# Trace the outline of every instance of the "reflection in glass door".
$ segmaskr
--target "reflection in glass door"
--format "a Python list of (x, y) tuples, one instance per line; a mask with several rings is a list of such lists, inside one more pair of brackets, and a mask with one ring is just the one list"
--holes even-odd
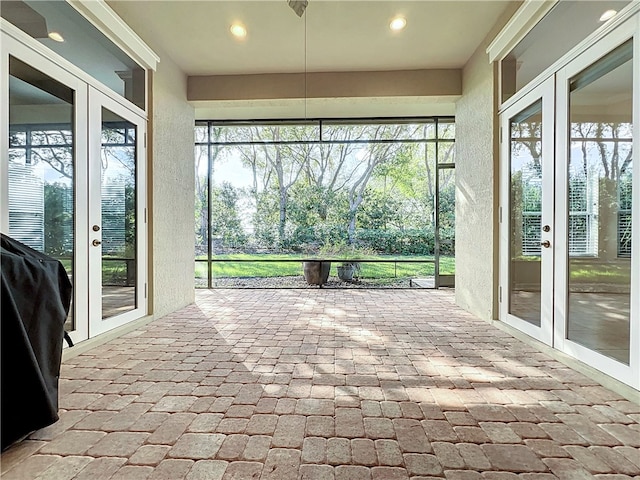
[(637, 25), (630, 21), (596, 43), (568, 63), (545, 82), (505, 109), (501, 116), (501, 291), (501, 319), (522, 331), (635, 388), (640, 388), (640, 271), (637, 267), (640, 248), (631, 232), (638, 232), (637, 217), (640, 211), (637, 182), (640, 177), (634, 169), (633, 152), (640, 148), (638, 134), (640, 63), (634, 53), (638, 51)]
[(509, 282), (508, 312), (540, 328), (541, 322), (541, 307), (540, 303), (541, 283), (541, 255), (542, 201), (542, 166), (541, 162), (542, 148), (542, 100), (538, 101), (511, 120), (510, 131), (510, 208), (509, 212), (510, 230), (510, 242), (509, 246), (511, 274)]
[[(76, 257), (76, 138), (75, 125), (76, 91), (71, 87), (32, 67), (14, 56), (9, 56), (9, 136), (8, 167), (8, 211), (3, 211), (3, 215), (8, 214), (8, 234), (13, 238), (60, 261), (75, 286), (78, 278), (75, 271)], [(64, 327), (69, 332), (76, 330), (76, 319), (73, 304)]]
[(146, 120), (129, 109), (118, 97), (102, 93), (71, 72), (7, 35), (3, 32), (0, 71), (4, 76), (2, 97), (8, 99), (8, 107), (0, 118), (0, 148), (4, 153), (0, 166), (0, 219), (2, 231), (19, 241), (62, 262), (73, 284), (73, 304), (65, 327), (75, 343), (146, 315), (146, 237), (144, 168)]
[(90, 162), (89, 169), (90, 201), (89, 218), (90, 226), (90, 255), (89, 264), (91, 289), (90, 322), (90, 332), (92, 336), (139, 317), (145, 313), (144, 262), (144, 189), (140, 187), (143, 178), (144, 138), (144, 120), (100, 92), (91, 89), (89, 97), (90, 118)]
[(566, 280), (567, 284), (566, 325), (565, 338), (628, 366), (630, 359), (631, 258), (633, 143), (633, 41), (629, 40), (569, 79), (569, 149), (565, 187), (567, 229), (566, 240), (568, 244)]
[(502, 257), (501, 318), (532, 336), (550, 345), (552, 339), (553, 257), (552, 253), (553, 185), (553, 82), (547, 81), (504, 112), (502, 119), (502, 145), (504, 162), (502, 172), (501, 241)]
[(102, 249), (102, 318), (108, 318), (135, 309), (137, 305), (136, 298), (137, 281), (136, 274), (136, 236), (136, 144), (137, 126), (105, 108), (102, 108), (101, 188)]

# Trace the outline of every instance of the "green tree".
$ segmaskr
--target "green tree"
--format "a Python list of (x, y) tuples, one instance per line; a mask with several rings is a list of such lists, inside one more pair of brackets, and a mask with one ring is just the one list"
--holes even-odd
[(56, 182), (44, 184), (44, 224), (46, 227), (44, 231), (44, 237), (45, 253), (54, 256), (63, 256), (71, 254), (73, 250), (73, 209), (72, 207), (73, 197), (71, 189), (63, 183)]
[[(215, 167), (218, 162), (223, 150), (222, 147), (211, 142), (219, 142), (224, 140), (224, 129), (220, 127), (210, 127), (197, 124), (195, 132), (196, 142), (201, 144), (195, 146), (195, 224), (196, 246), (201, 250), (206, 249), (206, 241), (208, 234), (209, 215), (208, 208), (209, 184), (208, 180)], [(201, 145), (206, 142), (211, 144), (207, 145)], [(211, 173), (209, 170), (209, 165), (211, 168)]]
[(242, 226), (238, 205), (239, 198), (239, 194), (235, 188), (228, 182), (224, 182), (218, 187), (214, 187), (212, 191), (211, 206), (211, 225), (212, 237), (216, 237), (220, 239), (224, 248), (236, 248), (245, 244), (247, 240), (247, 237)]
[(370, 188), (365, 193), (359, 218), (359, 227), (366, 229), (387, 230), (390, 226), (398, 221), (401, 209), (401, 203), (392, 195), (382, 190)]
[(253, 218), (254, 236), (257, 242), (262, 245), (270, 248), (278, 246), (278, 199), (276, 193), (267, 190), (258, 193)]

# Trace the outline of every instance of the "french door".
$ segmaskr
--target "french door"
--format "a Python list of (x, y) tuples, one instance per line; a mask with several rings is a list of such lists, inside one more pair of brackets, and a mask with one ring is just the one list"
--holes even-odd
[(2, 33), (1, 89), (3, 107), (0, 176), (2, 231), (33, 248), (60, 260), (71, 280), (74, 292), (71, 311), (64, 326), (75, 343), (146, 315), (146, 265), (145, 174), (144, 170), (146, 123), (144, 118), (49, 59)]
[(638, 260), (640, 256), (638, 228), (639, 214), (639, 174), (635, 158), (639, 149), (640, 90), (638, 26), (640, 19), (637, 15), (638, 22), (629, 22), (570, 62), (556, 74), (558, 132), (556, 155), (559, 160), (556, 172), (556, 231), (557, 237), (554, 339), (556, 348), (636, 388), (640, 388), (640, 292)]
[(549, 79), (508, 108), (501, 116), (501, 200), (500, 212), (501, 232), (501, 269), (500, 308), (502, 320), (547, 344), (552, 345), (553, 328), (554, 210), (554, 79)]
[(634, 165), (634, 152), (640, 151), (640, 70), (637, 20), (621, 27), (586, 50), (538, 86), (511, 104), (501, 113), (500, 296), (500, 319), (527, 334), (635, 388), (640, 388), (640, 248), (638, 222), (640, 212), (639, 171)]
[(146, 129), (144, 120), (113, 99), (89, 86), (89, 163), (88, 174), (90, 189), (88, 193), (89, 245), (89, 319), (89, 333), (91, 337), (140, 317), (146, 313), (145, 307), (146, 289), (145, 277), (146, 267), (145, 255), (146, 233), (144, 180), (145, 176), (144, 166)]

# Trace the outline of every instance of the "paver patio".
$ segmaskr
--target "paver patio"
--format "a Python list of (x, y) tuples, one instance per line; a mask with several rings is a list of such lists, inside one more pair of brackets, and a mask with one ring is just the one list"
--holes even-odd
[(640, 479), (640, 407), (572, 369), (456, 307), (450, 291), (400, 290), (316, 290), (218, 290), (197, 292), (197, 303), (64, 362), (62, 366), (59, 422), (37, 432), (2, 455), (2, 479), (26, 479), (190, 479), (421, 480), (438, 477), (454, 480), (529, 480), (598, 478), (602, 480)]

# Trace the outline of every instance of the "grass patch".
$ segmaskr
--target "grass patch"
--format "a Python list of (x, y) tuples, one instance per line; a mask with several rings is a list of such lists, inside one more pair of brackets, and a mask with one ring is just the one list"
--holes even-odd
[[(587, 285), (592, 284), (629, 285), (631, 276), (631, 268), (630, 259), (621, 258), (607, 259), (601, 259), (594, 257), (577, 257), (569, 257), (569, 271), (570, 281), (575, 284)], [(522, 262), (518, 267), (524, 267), (529, 262), (533, 263), (541, 261), (541, 256), (524, 256), (516, 258), (516, 262)]]
[(610, 265), (602, 264), (598, 265), (590, 264), (581, 264), (576, 262), (570, 264), (570, 278), (572, 283), (587, 284), (604, 284), (629, 285), (631, 276), (630, 264), (616, 264)]
[[(127, 261), (104, 256), (102, 263), (102, 285), (127, 285)], [(69, 257), (59, 258), (53, 257), (60, 261), (65, 269), (65, 271), (73, 277), (72, 266), (72, 261)], [(206, 276), (206, 269), (205, 271), (205, 278)]]
[[(216, 260), (225, 260), (225, 262), (212, 262), (212, 277), (217, 278), (258, 278), (294, 276), (302, 275), (302, 260), (315, 257), (290, 254), (230, 254), (214, 256)], [(434, 265), (430, 263), (418, 263), (423, 260), (433, 261), (433, 256), (364, 256), (357, 260), (409, 260), (416, 261), (416, 263), (362, 263), (359, 276), (366, 279), (405, 278), (432, 276), (434, 272)], [(455, 261), (453, 257), (441, 257), (440, 269), (443, 274), (453, 273), (455, 268)], [(206, 262), (196, 262), (195, 269), (196, 278), (207, 278)], [(330, 276), (337, 276), (337, 266), (341, 265), (342, 261), (332, 262)], [(206, 260), (206, 257), (199, 257), (200, 260)], [(291, 260), (284, 262), (280, 262), (276, 260)], [(269, 260), (269, 262), (260, 262), (263, 260)]]

